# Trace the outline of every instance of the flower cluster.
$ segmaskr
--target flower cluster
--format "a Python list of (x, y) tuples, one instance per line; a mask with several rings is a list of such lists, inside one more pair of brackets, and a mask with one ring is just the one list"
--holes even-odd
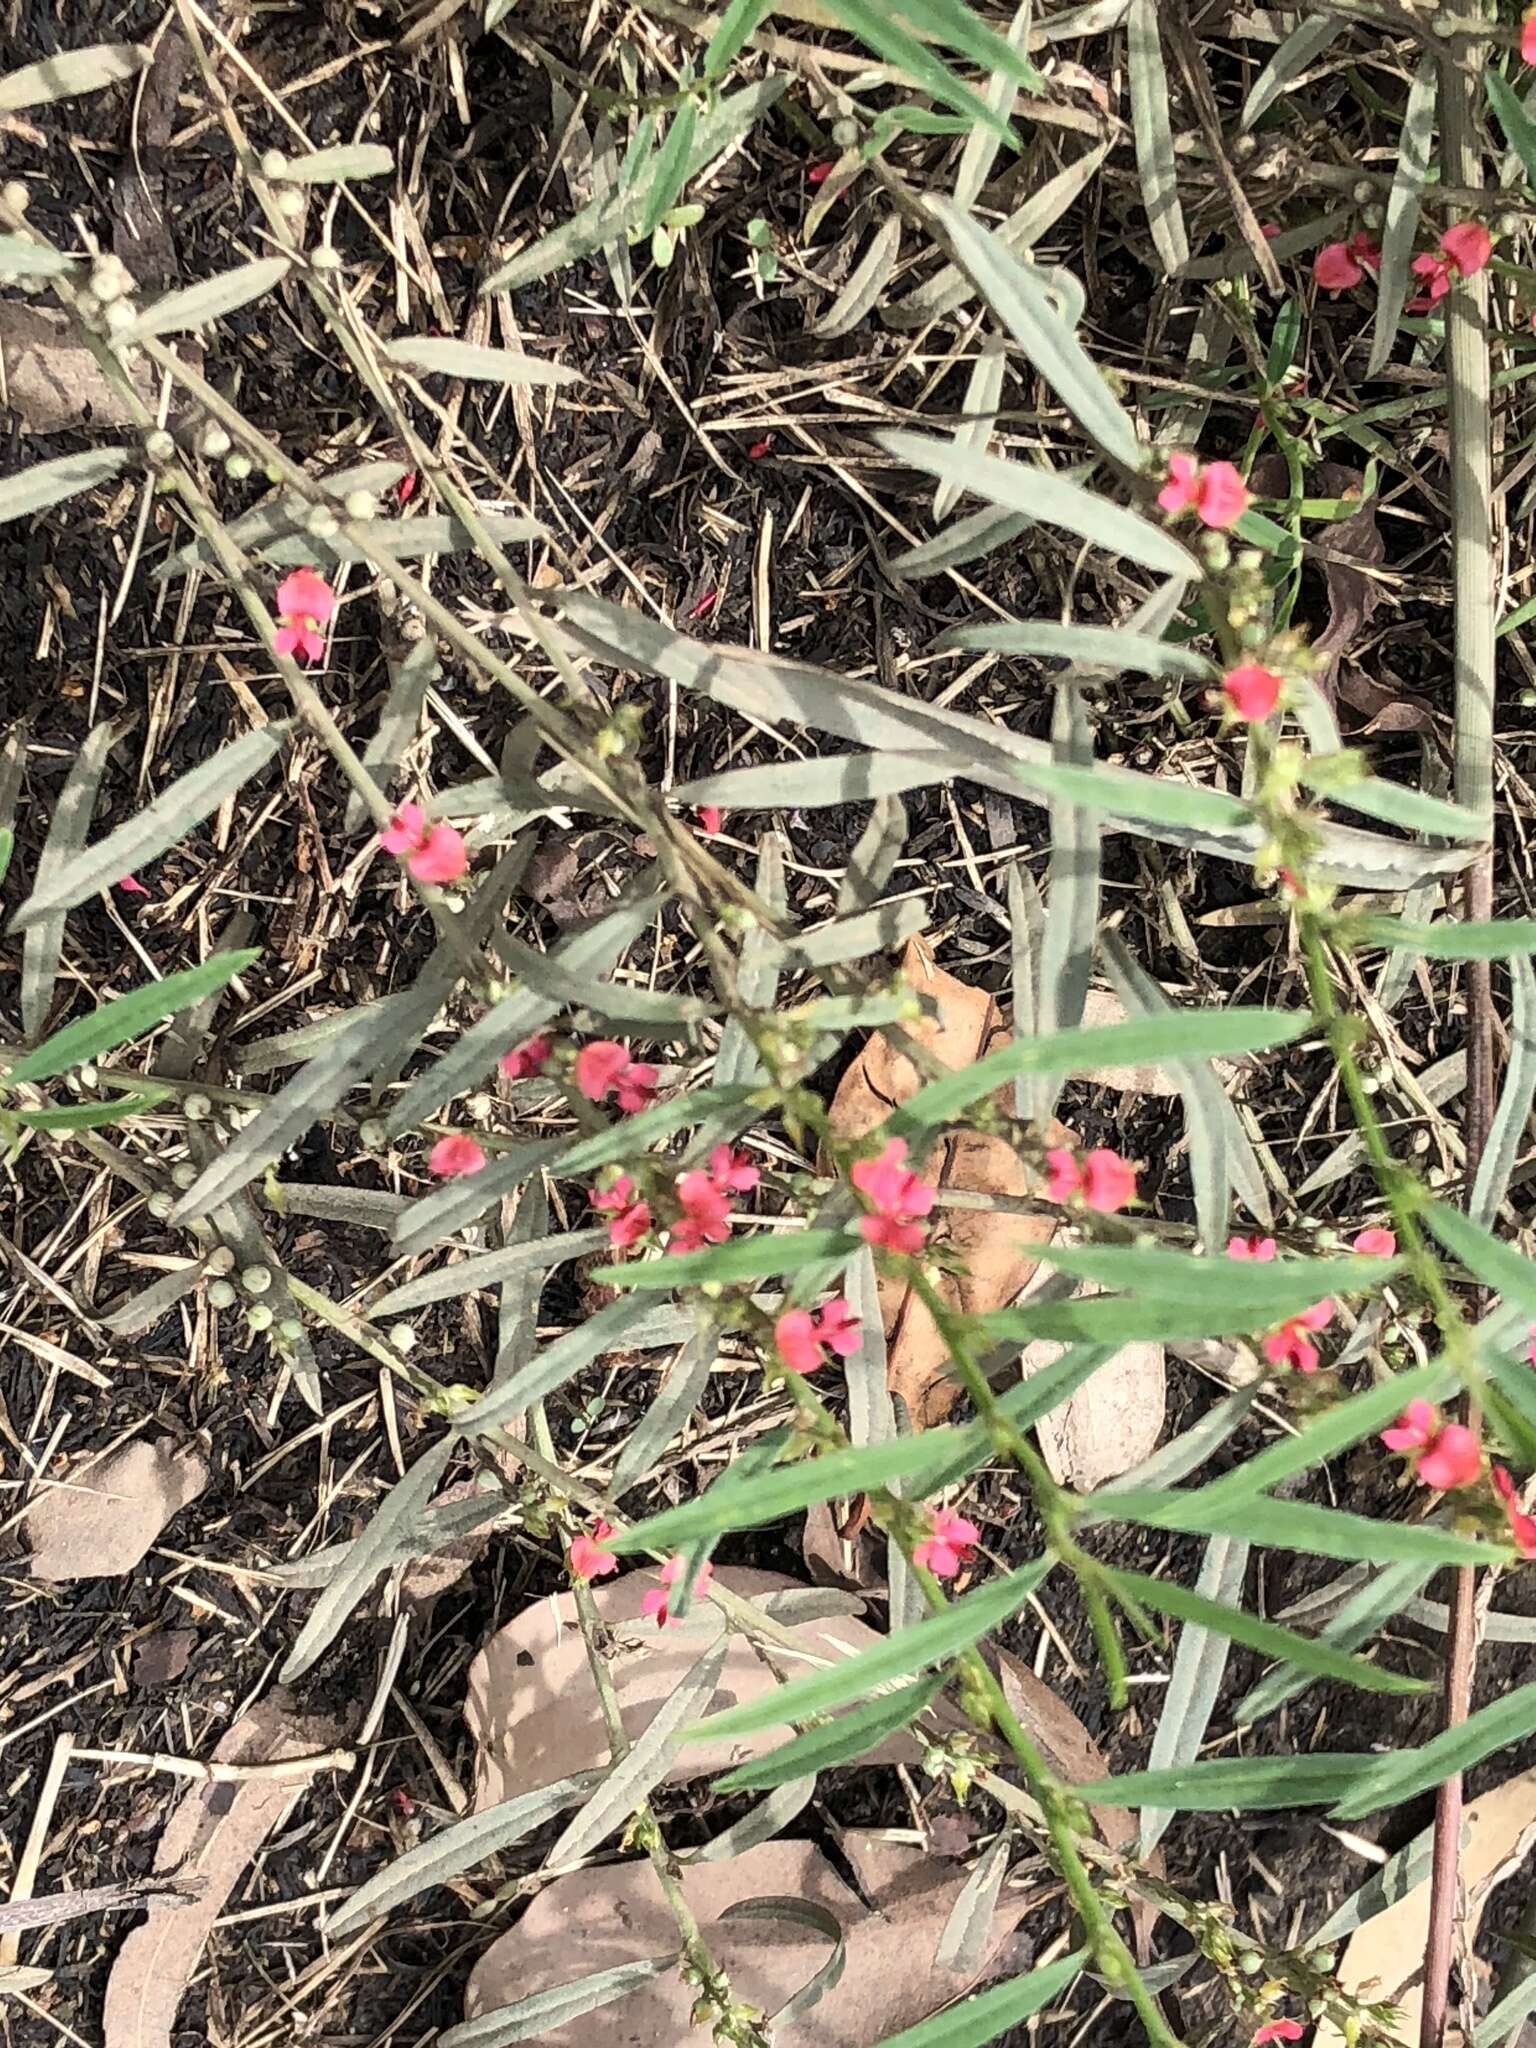
[(456, 828), (444, 823), (429, 824), (421, 807), (413, 802), (400, 803), (389, 823), (377, 836), (382, 849), (402, 860), (409, 873), (420, 883), (440, 884), (458, 881), (468, 869), (468, 855), (464, 840)]
[(849, 1180), (870, 1206), (859, 1222), (859, 1231), (869, 1245), (895, 1253), (910, 1254), (922, 1250), (928, 1232), (921, 1220), (929, 1215), (937, 1198), (937, 1189), (923, 1181), (907, 1164), (907, 1145), (901, 1138), (891, 1138), (876, 1158), (857, 1161), (850, 1170)]
[[(1409, 1459), (1417, 1480), (1435, 1492), (1460, 1491), (1480, 1483), (1483, 1475), (1482, 1447), (1473, 1431), (1463, 1424), (1443, 1421), (1438, 1410), (1424, 1399), (1411, 1400), (1395, 1424), (1381, 1432), (1382, 1444)], [(1536, 1519), (1522, 1510), (1514, 1482), (1504, 1466), (1495, 1462), (1488, 1473), (1507, 1522), (1512, 1542), (1523, 1557), (1536, 1557)]]
[(802, 1375), (814, 1373), (826, 1363), (826, 1353), (845, 1358), (857, 1351), (861, 1332), (860, 1321), (845, 1298), (840, 1296), (830, 1299), (815, 1314), (803, 1308), (786, 1310), (774, 1323), (773, 1340), (779, 1363), (786, 1371)]
[(1088, 1151), (1081, 1161), (1070, 1148), (1060, 1147), (1047, 1150), (1047, 1199), (1059, 1204), (1078, 1204), (1097, 1213), (1112, 1214), (1136, 1200), (1136, 1170), (1113, 1150), (1101, 1147)]
[(1230, 461), (1220, 460), (1202, 465), (1194, 455), (1177, 451), (1169, 457), (1167, 479), (1157, 496), (1158, 507), (1171, 517), (1190, 509), (1207, 528), (1219, 530), (1232, 527), (1247, 509), (1251, 497), (1238, 470)]
[[(1411, 313), (1427, 312), (1448, 294), (1454, 281), (1474, 276), (1487, 265), (1493, 248), (1489, 230), (1479, 221), (1462, 221), (1443, 231), (1436, 250), (1422, 252), (1412, 259), (1411, 270), (1426, 289), (1407, 306)], [(1368, 271), (1380, 271), (1381, 251), (1368, 233), (1360, 230), (1347, 241), (1330, 242), (1319, 249), (1313, 263), (1313, 277), (1319, 288), (1335, 294), (1357, 286)]]
[(644, 1109), (655, 1099), (658, 1069), (651, 1064), (633, 1061), (627, 1047), (615, 1041), (595, 1040), (582, 1047), (576, 1056), (573, 1072), (574, 1085), (582, 1095), (595, 1103), (604, 1103), (610, 1094), (614, 1095), (620, 1111), (628, 1115)]
[(735, 1152), (729, 1144), (721, 1144), (712, 1151), (707, 1168), (685, 1171), (674, 1184), (674, 1192), (681, 1214), (670, 1227), (667, 1250), (675, 1255), (700, 1250), (707, 1245), (726, 1242), (732, 1222), (731, 1194), (753, 1190), (760, 1180), (759, 1170), (745, 1154)]

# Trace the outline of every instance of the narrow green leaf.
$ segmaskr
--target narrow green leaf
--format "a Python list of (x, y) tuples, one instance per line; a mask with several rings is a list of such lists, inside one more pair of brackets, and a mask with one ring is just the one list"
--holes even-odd
[(151, 803), (99, 841), (61, 863), (34, 891), (12, 920), (11, 929), (21, 930), (69, 909), (158, 856), (208, 816), (271, 760), (287, 727), (274, 725), (247, 733), (177, 779)]
[(270, 292), (288, 274), (290, 259), (284, 256), (262, 258), (169, 293), (147, 307), (120, 339), (127, 343), (190, 330), (201, 331), (220, 319)]
[(656, 154), (649, 182), (649, 193), (639, 230), (640, 239), (647, 242), (679, 198), (687, 181), (698, 117), (698, 103), (692, 100), (684, 100), (676, 108), (662, 145)]
[(1330, 1803), (1349, 1790), (1378, 1759), (1369, 1752), (1259, 1757), (1236, 1757), (1199, 1761), (1168, 1770), (1140, 1772), (1101, 1778), (1068, 1789), (1078, 1797), (1099, 1806), (1133, 1808), (1147, 1806), (1176, 1811), (1228, 1811), (1251, 1813)]
[(893, 457), (978, 496), (1002, 509), (1062, 527), (1113, 553), (1152, 569), (1194, 580), (1199, 570), (1181, 542), (1137, 513), (1040, 466), (957, 448), (951, 441), (901, 430), (884, 430), (875, 437)]
[(388, 361), (425, 373), (522, 386), (565, 387), (583, 381), (579, 373), (555, 361), (499, 348), (473, 345), (448, 337), (404, 336), (385, 343), (383, 353)]
[(1331, 45), (1350, 25), (1347, 19), (1322, 12), (1305, 18), (1287, 35), (1263, 68), (1250, 89), (1242, 111), (1241, 126), (1244, 131), (1253, 127), (1262, 116)]
[(1388, 918), (1364, 919), (1360, 933), (1361, 943), (1421, 954), (1426, 958), (1460, 960), (1503, 960), (1536, 953), (1536, 920), (1512, 919), (1483, 922), (1450, 920), (1429, 925), (1415, 925)]
[(1110, 628), (1082, 626), (1045, 621), (1009, 622), (951, 629), (935, 643), (936, 650), (978, 650), (1065, 660), (1114, 673), (1213, 680), (1212, 664), (1202, 655), (1144, 634)]
[[(986, 556), (1008, 544), (1036, 522), (1026, 513), (1002, 513), (989, 505), (949, 525), (932, 538), (891, 558), (886, 566), (895, 577), (908, 580), (938, 574)], [(942, 484), (940, 488), (948, 490), (954, 487)]]
[(1087, 1958), (1086, 1951), (1080, 1950), (1054, 1963), (996, 1984), (893, 2036), (887, 2036), (875, 2048), (984, 2048), (1068, 1991), (1083, 1971)]
[[(100, 783), (110, 752), (124, 734), (116, 720), (97, 724), (87, 736), (71, 766), (59, 795), (36, 872), (34, 891), (46, 891), (53, 876), (79, 854), (88, 833)], [(46, 1027), (65, 931), (66, 914), (60, 911), (28, 928), (23, 947), (21, 990), (21, 1015), (24, 1037), (35, 1040)]]
[(1493, 1566), (1508, 1561), (1508, 1549), (1428, 1523), (1404, 1523), (1335, 1511), (1305, 1502), (1260, 1497), (1211, 1509), (1200, 1503), (1199, 1493), (1177, 1492), (1096, 1493), (1092, 1503), (1094, 1515), (1111, 1514), (1143, 1525), (1205, 1535), (1236, 1534), (1257, 1545), (1358, 1562), (1412, 1561)]
[(1490, 66), (1483, 75), (1487, 99), (1504, 133), (1507, 143), (1520, 159), (1528, 177), (1536, 182), (1536, 122), (1517, 93), (1499, 71)]
[(1536, 1321), (1536, 1266), (1512, 1247), (1493, 1236), (1490, 1231), (1444, 1202), (1435, 1202), (1425, 1211), (1425, 1219), (1438, 1240), (1472, 1275), (1494, 1289), (1522, 1315)]
[(900, 215), (894, 213), (880, 225), (860, 261), (827, 311), (814, 322), (810, 331), (821, 339), (839, 338), (855, 329), (880, 302), (899, 259), (903, 227)]
[(167, 1098), (171, 1091), (151, 1086), (143, 1092), (125, 1095), (113, 1101), (90, 1102), (38, 1109), (17, 1109), (13, 1113), (21, 1124), (40, 1131), (65, 1131), (99, 1128), (122, 1122), (152, 1109)]
[(1056, 393), (1081, 428), (1108, 456), (1133, 470), (1141, 467), (1144, 458), (1133, 424), (1067, 322), (1062, 319), (1034, 267), (1024, 263), (1005, 241), (976, 222), (965, 210), (943, 195), (932, 195), (927, 204), (944, 227), (956, 259), (981, 296), (1018, 343), (1037, 372)]
[(702, 1333), (689, 1338), (617, 1456), (609, 1485), (610, 1496), (617, 1499), (650, 1473), (659, 1458), (683, 1430), (706, 1390), (720, 1352), (716, 1336)]
[(619, 2001), (660, 1975), (677, 1968), (678, 1953), (670, 1949), (666, 1954), (616, 1965), (590, 1974), (568, 1984), (545, 1990), (451, 2027), (439, 2037), (437, 2048), (511, 2048), (511, 2044), (549, 2035), (562, 2026)]
[(1393, 153), (1397, 163), (1387, 202), (1371, 349), (1366, 376), (1377, 377), (1391, 353), (1411, 283), (1411, 262), (1417, 238), (1422, 196), (1432, 162), (1437, 105), (1438, 69), (1434, 53), (1426, 52), (1416, 70)]
[(772, 10), (773, 0), (729, 0), (706, 49), (701, 74), (711, 81), (724, 77), (739, 52), (759, 29)]
[(943, 1681), (933, 1675), (872, 1700), (832, 1720), (814, 1726), (771, 1751), (732, 1770), (715, 1781), (715, 1791), (722, 1793), (769, 1788), (799, 1777), (856, 1761), (907, 1725), (928, 1705)]
[[(1218, 1700), (1228, 1664), (1230, 1638), (1224, 1633), (1189, 1620), (1181, 1630), (1168, 1684), (1154, 1730), (1148, 1768), (1158, 1771), (1180, 1767), (1197, 1760)], [(1195, 1590), (1199, 1594), (1229, 1608), (1240, 1603), (1250, 1546), (1240, 1538), (1216, 1536), (1206, 1546)], [(1174, 1817), (1170, 1811), (1143, 1808), (1137, 1854), (1149, 1858)]]
[(168, 1017), (222, 989), (260, 957), (258, 948), (218, 955), (113, 1000), (68, 1023), (14, 1065), (6, 1078), (10, 1084), (46, 1080), (139, 1038)]
[(1302, 770), (1301, 781), (1332, 804), (1408, 830), (1467, 841), (1487, 841), (1491, 831), (1491, 820), (1454, 803), (1370, 774), (1354, 779), (1338, 776), (1326, 755), (1314, 755), (1310, 765)]
[(31, 106), (42, 105), (92, 92), (136, 76), (149, 62), (150, 51), (140, 44), (100, 43), (59, 53), (0, 77), (0, 114), (14, 113)]
[(1078, 801), (1125, 822), (1182, 827), (1200, 831), (1228, 832), (1245, 828), (1251, 821), (1251, 809), (1241, 801), (1200, 786), (1109, 767), (1101, 763), (1085, 767), (1021, 762), (1014, 773), (1033, 794)]
[(1253, 1327), (1280, 1319), (1330, 1295), (1374, 1292), (1405, 1268), (1402, 1258), (1368, 1258), (1361, 1256), (1281, 1258), (1265, 1262), (1237, 1261), (1220, 1254), (1213, 1256), (1152, 1247), (1103, 1245), (1059, 1246), (1053, 1243), (1042, 1250), (1041, 1258), (1058, 1269), (1109, 1288), (1160, 1298), (1245, 1305), (1253, 1311)]
[(1162, 51), (1155, 0), (1130, 0), (1128, 15), (1128, 76), (1134, 141), (1140, 188), (1154, 245), (1166, 275), (1177, 275), (1188, 261), (1190, 252), (1178, 195), (1177, 171), (1170, 115), (1170, 95)]
[(1513, 1003), (1510, 1054), (1501, 1091), (1467, 1206), (1471, 1220), (1485, 1228), (1493, 1227), (1523, 1148), (1536, 1090), (1536, 978), (1528, 958), (1522, 955), (1511, 960)]
[[(978, 95), (943, 64), (900, 18), (901, 10), (877, 6), (873, 0), (827, 0), (830, 16), (880, 59), (902, 73), (915, 87), (930, 94), (935, 100), (992, 129), (1011, 150), (1018, 147), (1011, 129)], [(1021, 59), (1001, 38), (976, 21), (977, 32), (990, 34), (988, 66), (999, 69), (999, 60), (991, 54), (993, 46), (1002, 53), (1000, 62), (1015, 70)], [(937, 12), (941, 0), (907, 0), (912, 19), (922, 12)]]
[(1012, 1617), (1037, 1587), (1050, 1567), (1050, 1559), (1041, 1559), (956, 1600), (948, 1606), (830, 1668), (798, 1678), (761, 1697), (726, 1710), (687, 1731), (689, 1739), (713, 1739), (744, 1734), (834, 1711), (852, 1700), (867, 1698), (874, 1689), (953, 1658)]
[(679, 1860), (683, 1865), (729, 1860), (778, 1835), (802, 1812), (816, 1792), (815, 1777), (803, 1777), (780, 1785), (738, 1821), (698, 1849), (681, 1852)]
[(513, 1422), (595, 1360), (619, 1348), (636, 1351), (669, 1347), (685, 1341), (695, 1333), (698, 1321), (692, 1311), (670, 1304), (650, 1304), (641, 1296), (629, 1296), (607, 1306), (543, 1348), (528, 1367), (498, 1383), (458, 1417), (458, 1427), (465, 1436), (484, 1434)]
[(609, 1265), (594, 1270), (591, 1277), (595, 1283), (636, 1290), (679, 1290), (709, 1282), (727, 1283), (797, 1272), (820, 1261), (842, 1265), (854, 1255), (859, 1241), (845, 1233), (825, 1230), (778, 1232), (764, 1231), (705, 1251)]
[(134, 451), (123, 446), (82, 451), (33, 465), (0, 482), (0, 524), (36, 514), (77, 493), (104, 484), (120, 473), (133, 457)]
[(404, 1314), (426, 1305), (497, 1285), (521, 1272), (546, 1271), (593, 1250), (607, 1241), (606, 1227), (598, 1226), (512, 1245), (455, 1263), (440, 1271), (423, 1276), (385, 1294), (368, 1310), (371, 1319)]
[[(1439, 1566), (1419, 1560), (1395, 1563), (1370, 1576), (1344, 1603), (1319, 1632), (1320, 1639), (1336, 1649), (1350, 1650), (1369, 1640), (1383, 1622), (1402, 1612)], [(1231, 1717), (1237, 1726), (1258, 1721), (1306, 1689), (1312, 1681), (1309, 1674), (1286, 1662), (1271, 1670), (1238, 1704)]]
[(1332, 1810), (1335, 1819), (1356, 1819), (1387, 1806), (1397, 1806), (1438, 1786), (1451, 1775), (1469, 1770), (1487, 1756), (1520, 1743), (1536, 1729), (1536, 1684), (1526, 1684), (1472, 1713), (1466, 1720), (1442, 1733), (1420, 1748), (1371, 1758), (1369, 1767), (1345, 1789)]
[(761, 1526), (822, 1501), (851, 1495), (925, 1472), (943, 1463), (952, 1448), (955, 1432), (943, 1427), (910, 1437), (899, 1437), (867, 1446), (836, 1450), (817, 1457), (771, 1467), (744, 1479), (729, 1470), (701, 1495), (630, 1526), (609, 1539), (616, 1553), (670, 1550), (732, 1530)]
[(1426, 1690), (1426, 1681), (1395, 1673), (1251, 1614), (1242, 1608), (1214, 1600), (1180, 1584), (1143, 1574), (1114, 1570), (1106, 1572), (1109, 1583), (1120, 1597), (1222, 1635), (1246, 1647), (1271, 1656), (1282, 1657), (1307, 1670), (1375, 1693), (1408, 1694)]
[(337, 183), (350, 179), (388, 175), (394, 169), (394, 153), (383, 144), (350, 143), (333, 145), (288, 159), (282, 182), (312, 185)]

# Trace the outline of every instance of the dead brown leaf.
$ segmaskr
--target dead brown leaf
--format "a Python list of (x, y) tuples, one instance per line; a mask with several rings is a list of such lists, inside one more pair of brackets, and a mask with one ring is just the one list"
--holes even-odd
[(807, 1512), (801, 1535), (801, 1549), (809, 1577), (815, 1584), (847, 1587), (863, 1592), (884, 1592), (883, 1541), (869, 1518), (867, 1495), (860, 1495), (847, 1517), (840, 1520), (830, 1502), (813, 1503)]
[(1325, 528), (1318, 536), (1313, 554), (1319, 558), (1325, 582), (1328, 616), (1324, 631), (1314, 640), (1314, 650), (1328, 656), (1327, 666), (1317, 677), (1320, 687), (1331, 694), (1341, 659), (1350, 651), (1366, 627), (1382, 598), (1382, 584), (1367, 571), (1385, 560), (1385, 543), (1377, 522), (1375, 500), (1364, 496), (1365, 479), (1361, 471), (1342, 464), (1324, 461), (1312, 474), (1308, 486), (1319, 496), (1359, 500), (1359, 510)]
[[(810, 1842), (770, 1841), (723, 1862), (686, 1866), (681, 1877), (684, 1895), (729, 1976), (734, 1995), (771, 2015), (827, 1961), (827, 1940), (790, 1920), (720, 1920), (727, 1906), (774, 1894), (807, 1900), (832, 1912), (845, 1935), (846, 1965), (842, 1978), (793, 2028), (799, 2048), (859, 2048), (917, 2022), (965, 1989), (965, 1980), (935, 1969), (935, 1946), (967, 1876), (963, 1866), (869, 1832), (851, 1831), (838, 1841), (870, 1903), (864, 1903)], [(595, 1970), (676, 1948), (678, 1931), (644, 1860), (603, 1871), (563, 1877), (538, 1894), (517, 1926), (487, 1949), (470, 1978), (465, 2005), (470, 2019)], [(694, 2037), (688, 2016), (696, 1993), (669, 1970), (630, 1993), (620, 2002), (539, 2034), (543, 2048), (674, 2048)], [(976, 1977), (983, 1976), (1022, 1912), (1026, 1895), (1003, 1890)]]
[[(307, 1777), (281, 1777), (194, 1784), (183, 1795), (157, 1844), (154, 1872), (199, 1881), (202, 1888), (191, 1902), (155, 1900), (149, 1904), (144, 1922), (127, 1935), (109, 1977), (102, 2020), (103, 2048), (170, 2048), (177, 2010), (213, 1925), (262, 1842), (281, 1824), (308, 1787)], [(260, 1764), (317, 1754), (331, 1748), (344, 1732), (342, 1723), (330, 1716), (296, 1716), (289, 1695), (278, 1689), (250, 1709), (223, 1737), (213, 1754), (220, 1763)]]
[[(474, 1805), (476, 1810), (605, 1762), (610, 1750), (571, 1594), (560, 1594), (527, 1608), (483, 1645), (468, 1672), (465, 1716), (478, 1749)], [(648, 1570), (636, 1570), (592, 1588), (599, 1617), (617, 1636), (608, 1662), (626, 1733), (636, 1740), (723, 1621), (718, 1609), (698, 1602), (683, 1623), (660, 1634), (640, 1616), (643, 1595), (656, 1581)], [(754, 1698), (773, 1689), (774, 1675), (740, 1635), (732, 1635), (716, 1698), (717, 1709)], [(762, 1753), (782, 1739), (776, 1729), (755, 1737), (689, 1743), (668, 1775), (677, 1778), (697, 1776)], [(840, 1613), (793, 1627), (806, 1649), (824, 1659), (862, 1649), (882, 1639), (857, 1617)], [(716, 1568), (715, 1583), (747, 1600), (794, 1589), (796, 1585), (781, 1574), (726, 1566)], [(916, 1754), (910, 1737), (902, 1747), (873, 1752), (877, 1756)]]
[[(131, 413), (86, 346), (74, 339), (67, 315), (62, 311), (17, 300), (0, 301), (0, 367), (5, 405), (18, 416), (22, 432), (41, 436), (84, 426), (120, 426), (130, 423)], [(130, 366), (134, 385), (147, 406), (155, 403), (155, 381), (148, 360), (139, 358)]]
[(31, 1576), (53, 1582), (122, 1575), (136, 1567), (173, 1517), (204, 1490), (210, 1477), (207, 1463), (194, 1448), (176, 1449), (169, 1438), (154, 1442), (138, 1439), (70, 1473), (42, 1493), (28, 1508), (23, 1526), (31, 1551)]
[[(960, 1209), (945, 1212), (945, 1235), (968, 1269), (964, 1275), (944, 1277), (940, 1290), (962, 1312), (977, 1313), (1005, 1306), (1023, 1291), (1039, 1265), (1026, 1248), (1048, 1243), (1055, 1234), (1055, 1218)], [(913, 988), (936, 1007), (936, 1015), (907, 1027), (913, 1039), (947, 1069), (965, 1068), (1006, 1040), (1009, 1028), (994, 996), (964, 984), (937, 965), (928, 942), (915, 937), (904, 950), (900, 970)], [(926, 1308), (901, 1281), (881, 1276), (878, 1293), (887, 1336), (889, 1387), (904, 1401), (917, 1429), (941, 1422), (960, 1395), (959, 1386), (948, 1372), (946, 1348)], [(845, 1142), (864, 1136), (917, 1091), (922, 1081), (912, 1063), (881, 1034), (874, 1034), (844, 1074), (828, 1110), (832, 1129)], [(1014, 1150), (1003, 1138), (960, 1131), (944, 1139), (921, 1164), (925, 1178), (940, 1187), (1015, 1198), (1040, 1192)]]
[[(1156, 1341), (1129, 1343), (1098, 1368), (1071, 1397), (1040, 1419), (1035, 1428), (1041, 1452), (1057, 1482), (1085, 1494), (1121, 1476), (1148, 1457), (1158, 1444), (1166, 1412), (1166, 1364), (1164, 1347)], [(1026, 1346), (1020, 1357), (1021, 1377), (1028, 1379), (1056, 1362), (1067, 1348), (1059, 1342), (1039, 1339)], [(1100, 1294), (1105, 1290), (1085, 1283), (1082, 1296)]]
[[(1416, 1888), (1355, 1931), (1345, 1950), (1337, 1978), (1342, 1989), (1357, 1992), (1374, 1983), (1370, 1998), (1394, 2003), (1399, 2009), (1396, 2038), (1406, 2043), (1419, 2040), (1423, 1988), (1421, 1980), (1429, 1919), (1430, 1882), (1427, 1877)], [(1460, 1929), (1469, 1953), (1481, 1919), (1494, 1885), (1513, 1873), (1536, 1843), (1536, 1769), (1517, 1776), (1471, 1803), (1465, 1810), (1458, 1877), (1466, 1903)], [(1324, 2019), (1318, 2025), (1314, 2048), (1343, 2048), (1343, 2036)]]

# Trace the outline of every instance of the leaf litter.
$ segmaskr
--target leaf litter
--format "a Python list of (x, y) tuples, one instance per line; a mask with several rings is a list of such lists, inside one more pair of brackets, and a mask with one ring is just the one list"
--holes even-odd
[(211, 1474), (203, 1455), (192, 1447), (178, 1448), (167, 1437), (153, 1441), (137, 1439), (53, 1481), (28, 1506), (23, 1529), (31, 1551), (30, 1568), (34, 1579), (55, 1582), (120, 1576), (136, 1568), (174, 1517), (206, 1489)]

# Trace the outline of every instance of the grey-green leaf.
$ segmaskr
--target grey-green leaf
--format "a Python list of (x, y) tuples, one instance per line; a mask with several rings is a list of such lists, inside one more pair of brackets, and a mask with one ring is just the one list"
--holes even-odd
[(1366, 376), (1377, 377), (1392, 351), (1411, 279), (1410, 265), (1418, 230), (1421, 200), (1432, 158), (1438, 85), (1438, 68), (1434, 53), (1426, 53), (1414, 75), (1394, 153), (1397, 165), (1387, 202), (1372, 345)]
[(430, 374), (524, 386), (566, 387), (582, 381), (580, 373), (555, 361), (499, 348), (474, 345), (447, 337), (407, 336), (388, 341), (383, 350), (386, 359), (403, 367)]
[(0, 114), (11, 114), (26, 108), (93, 92), (137, 75), (148, 64), (150, 51), (139, 44), (101, 43), (59, 53), (0, 77)]
[(563, 2025), (619, 2001), (664, 1972), (676, 1967), (678, 1956), (672, 1953), (620, 1964), (527, 1997), (449, 2028), (438, 2040), (438, 2048), (510, 2048), (512, 2044), (548, 2035)]
[(170, 1015), (201, 1001), (225, 986), (259, 958), (258, 948), (215, 955), (207, 961), (134, 990), (71, 1021), (12, 1066), (6, 1079), (11, 1083), (44, 1081), (141, 1037)]
[[(89, 732), (67, 774), (37, 867), (34, 891), (45, 891), (54, 875), (79, 853), (87, 835), (100, 781), (111, 751), (123, 734), (123, 727), (112, 721), (99, 723)], [(61, 911), (38, 921), (27, 930), (23, 950), (21, 989), (21, 1014), (24, 1037), (35, 1039), (45, 1028), (65, 930), (65, 913)]]
[(270, 292), (287, 274), (291, 259), (279, 256), (259, 259), (172, 292), (145, 308), (133, 325), (119, 337), (120, 342), (133, 343), (152, 337), (201, 329)]
[(65, 499), (111, 480), (129, 463), (135, 451), (119, 446), (83, 451), (33, 465), (0, 482), (0, 524), (32, 515)]
[(365, 178), (387, 175), (394, 167), (394, 153), (383, 144), (349, 143), (330, 146), (290, 158), (283, 173), (283, 182), (314, 185), (336, 183), (355, 178)]
[(1156, 0), (1131, 0), (1127, 18), (1128, 42), (1128, 78), (1135, 151), (1141, 190), (1154, 245), (1166, 274), (1175, 276), (1187, 263), (1190, 252), (1178, 195), (1176, 163), (1170, 117), (1170, 98), (1158, 25)]

